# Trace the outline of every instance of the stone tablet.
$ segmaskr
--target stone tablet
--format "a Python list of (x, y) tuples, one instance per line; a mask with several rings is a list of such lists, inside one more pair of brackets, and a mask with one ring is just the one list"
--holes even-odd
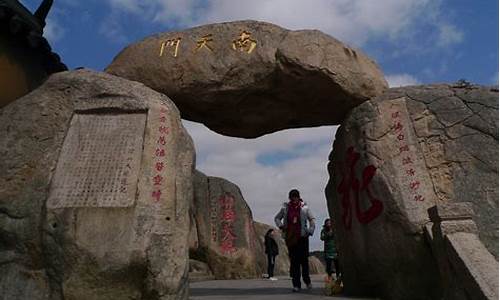
[(143, 145), (146, 117), (146, 113), (96, 114), (80, 114), (76, 113), (73, 117), (59, 157), (47, 204), (48, 208), (83, 207), (128, 207), (134, 203), (137, 188), (137, 184)]

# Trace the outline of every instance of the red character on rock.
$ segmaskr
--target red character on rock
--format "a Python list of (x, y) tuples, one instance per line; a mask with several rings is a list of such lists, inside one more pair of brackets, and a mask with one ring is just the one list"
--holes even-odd
[[(343, 223), (346, 229), (350, 229), (352, 225), (352, 217), (353, 211), (351, 198), (354, 198), (354, 206), (357, 220), (362, 224), (366, 224), (371, 222), (381, 214), (383, 210), (383, 203), (372, 195), (370, 188), (370, 183), (376, 172), (376, 168), (372, 165), (367, 166), (363, 170), (361, 183), (356, 176), (355, 171), (355, 167), (361, 155), (355, 151), (353, 147), (349, 147), (347, 151), (346, 168), (343, 178), (337, 189), (337, 192), (342, 195), (341, 201), (343, 209), (342, 216)], [(367, 210), (363, 211), (360, 206), (360, 193), (364, 193), (367, 195), (371, 205)]]

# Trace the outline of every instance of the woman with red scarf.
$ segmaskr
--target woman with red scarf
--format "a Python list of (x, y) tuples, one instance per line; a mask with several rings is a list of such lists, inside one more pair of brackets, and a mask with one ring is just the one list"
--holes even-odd
[(285, 203), (278, 213), (275, 217), (275, 224), (283, 231), (289, 254), (291, 266), (291, 272), (293, 287), (293, 292), (298, 292), (301, 288), (301, 282), (300, 278), (302, 272), (302, 278), (308, 289), (312, 288), (309, 272), (308, 255), (309, 257), (309, 236), (313, 235), (315, 227), (314, 217), (307, 206), (300, 197), (299, 191), (294, 189), (289, 192), (289, 202)]

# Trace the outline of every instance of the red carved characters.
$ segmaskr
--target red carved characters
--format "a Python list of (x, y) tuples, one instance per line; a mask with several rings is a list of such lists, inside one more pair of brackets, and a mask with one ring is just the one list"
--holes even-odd
[[(354, 198), (354, 204), (357, 220), (362, 224), (366, 224), (371, 222), (381, 214), (383, 210), (383, 203), (378, 199), (374, 197), (370, 189), (370, 183), (376, 172), (376, 168), (372, 165), (363, 168), (362, 181), (360, 182), (355, 173), (355, 167), (360, 157), (359, 153), (355, 151), (353, 147), (348, 147), (344, 176), (336, 191), (342, 195), (341, 203), (343, 208), (342, 216), (343, 224), (348, 231), (352, 225), (352, 203), (351, 199)], [(360, 205), (360, 193), (366, 193), (371, 204), (371, 206), (366, 210), (362, 212)]]
[(237, 238), (234, 232), (234, 223), (236, 220), (236, 213), (234, 209), (235, 199), (230, 193), (226, 193), (219, 198), (219, 204), (222, 210), (221, 215), (221, 238), (220, 242), (221, 252), (224, 254), (230, 254), (235, 252), (236, 248), (234, 242)]
[(399, 148), (399, 153), (401, 156), (401, 163), (405, 171), (406, 176), (409, 183), (408, 186), (413, 194), (413, 201), (424, 201), (425, 199), (418, 191), (421, 185), (420, 181), (416, 180), (411, 177), (416, 177), (416, 172), (413, 167), (414, 163), (414, 159), (412, 159), (412, 154), (406, 140), (408, 140), (402, 132), (404, 125), (401, 116), (400, 111), (394, 111), (391, 113), (392, 123), (393, 121), (392, 130), (396, 137), (396, 142)]
[(153, 174), (151, 178), (154, 188), (151, 195), (156, 202), (160, 201), (160, 198), (162, 194), (161, 189), (164, 179), (164, 177), (159, 173), (164, 170), (166, 166), (164, 161), (166, 154), (166, 149), (167, 139), (166, 137), (169, 133), (168, 127), (161, 123), (166, 123), (166, 113), (168, 112), (168, 108), (162, 107), (160, 109), (159, 121), (161, 124), (158, 128), (158, 137), (156, 141), (156, 147), (154, 153), (154, 157), (155, 161), (153, 164)]

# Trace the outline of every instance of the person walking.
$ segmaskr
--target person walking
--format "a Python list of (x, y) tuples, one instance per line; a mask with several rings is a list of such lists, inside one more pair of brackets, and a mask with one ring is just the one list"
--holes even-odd
[(279, 253), (279, 251), (278, 246), (274, 238), (274, 229), (269, 229), (266, 234), (265, 237), (265, 252), (267, 255), (268, 269), (268, 279), (274, 281), (278, 279), (274, 277), (275, 258)]
[(324, 254), (326, 265), (326, 272), (330, 280), (333, 273), (332, 264), (333, 263), (335, 268), (336, 278), (338, 280), (340, 276), (340, 272), (337, 252), (335, 244), (335, 238), (332, 223), (330, 219), (326, 219), (324, 223), (323, 228), (320, 235), (320, 239), (324, 242)]
[(309, 263), (308, 259), (309, 253), (309, 236), (313, 235), (315, 228), (315, 219), (307, 205), (300, 197), (300, 192), (296, 189), (292, 189), (289, 193), (289, 201), (284, 203), (282, 207), (276, 215), (275, 220), (276, 226), (282, 230), (285, 239), (289, 254), (291, 266), (291, 272), (293, 288), (293, 292), (299, 292), (301, 288), (301, 276), (308, 289), (312, 289), (311, 280), (309, 274)]

